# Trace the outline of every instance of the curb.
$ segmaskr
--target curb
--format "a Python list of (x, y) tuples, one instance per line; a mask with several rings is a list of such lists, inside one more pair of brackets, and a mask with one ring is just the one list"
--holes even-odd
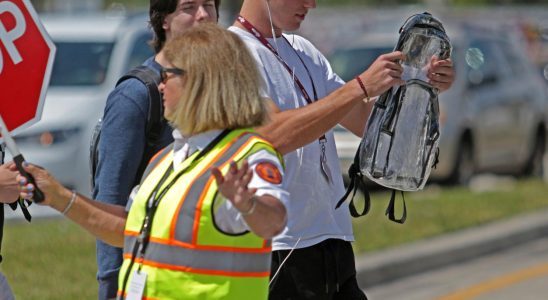
[(522, 215), (505, 220), (486, 224), (433, 238), (423, 240), (409, 244), (403, 246), (362, 255), (356, 257), (357, 280), (361, 287), (366, 288), (382, 284), (415, 274), (439, 268), (512, 247), (541, 237), (548, 236), (548, 209), (539, 212)]

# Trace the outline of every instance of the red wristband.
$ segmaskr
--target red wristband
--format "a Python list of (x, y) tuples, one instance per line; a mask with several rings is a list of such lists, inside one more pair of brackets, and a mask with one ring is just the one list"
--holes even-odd
[(365, 95), (368, 102), (370, 101), (370, 98), (364, 84), (363, 83), (360, 77), (358, 76), (355, 77), (355, 78), (358, 82), (362, 90)]

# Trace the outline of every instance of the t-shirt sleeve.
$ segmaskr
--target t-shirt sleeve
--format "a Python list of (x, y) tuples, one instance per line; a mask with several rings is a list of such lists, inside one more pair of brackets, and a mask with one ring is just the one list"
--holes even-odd
[[(250, 188), (257, 188), (256, 196), (270, 195), (280, 200), (284, 206), (288, 207), (289, 193), (282, 188), (283, 175), (284, 173), (282, 165), (277, 156), (265, 150), (263, 150), (249, 156), (247, 159), (250, 167), (253, 171), (253, 176), (251, 181), (248, 186)], [(241, 233), (250, 229), (239, 211), (225, 198), (219, 193), (218, 201), (222, 201), (222, 204), (217, 206), (218, 210), (214, 210), (214, 217), (217, 227), (224, 232), (234, 234)]]
[(345, 84), (345, 82), (339, 75), (334, 72), (330, 63), (324, 55), (318, 50), (317, 49), (317, 53), (323, 69), (323, 71), (325, 75), (325, 83), (327, 94), (329, 94), (341, 87)]
[(142, 102), (148, 99), (148, 92), (143, 84), (135, 79), (129, 79), (120, 84), (108, 97), (105, 109), (98, 148), (99, 152), (98, 164), (95, 177), (94, 198), (112, 204), (125, 205), (128, 197), (133, 187), (134, 181), (142, 158), (146, 139), (145, 134), (146, 118), (148, 107)]

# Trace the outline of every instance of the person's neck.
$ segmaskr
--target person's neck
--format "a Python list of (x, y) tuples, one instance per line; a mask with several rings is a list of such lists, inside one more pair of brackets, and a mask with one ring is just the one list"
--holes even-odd
[(161, 51), (156, 54), (154, 60), (159, 64), (164, 67), (167, 66), (169, 62), (168, 61), (166, 57), (165, 56), (163, 48)]
[[(272, 30), (266, 2), (262, 1), (244, 1), (240, 12), (240, 16), (244, 17), (247, 21), (253, 25), (265, 38), (273, 38)], [(275, 37), (281, 37), (283, 30), (274, 26), (274, 33)], [(246, 29), (237, 19), (233, 26), (246, 30)]]

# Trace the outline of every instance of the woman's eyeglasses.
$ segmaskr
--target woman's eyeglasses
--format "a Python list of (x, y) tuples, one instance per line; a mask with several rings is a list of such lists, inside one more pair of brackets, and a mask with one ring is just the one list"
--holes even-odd
[(186, 72), (185, 71), (179, 68), (166, 68), (162, 67), (160, 71), (160, 75), (162, 83), (166, 83), (168, 79), (168, 73), (171, 73), (177, 75), (182, 75)]

